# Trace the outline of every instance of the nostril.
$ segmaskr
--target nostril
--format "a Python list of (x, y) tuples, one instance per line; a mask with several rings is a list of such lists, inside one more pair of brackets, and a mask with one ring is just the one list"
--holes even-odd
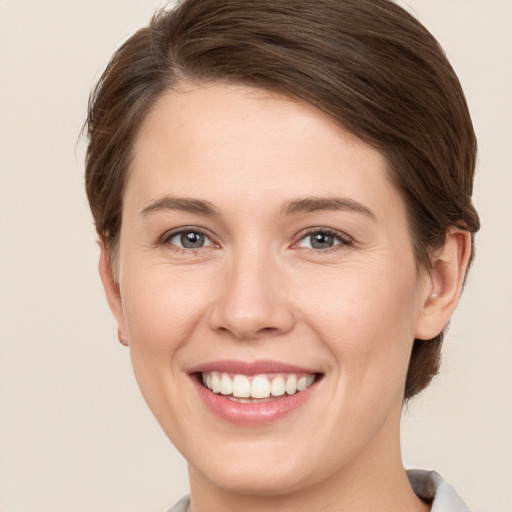
[(274, 327), (263, 327), (265, 328), (261, 328), (258, 332), (263, 333), (273, 333), (277, 331), (278, 329)]

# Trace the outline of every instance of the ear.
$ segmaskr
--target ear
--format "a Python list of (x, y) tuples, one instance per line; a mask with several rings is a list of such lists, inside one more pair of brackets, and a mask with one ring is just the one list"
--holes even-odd
[(454, 311), (460, 297), (470, 259), (472, 247), (471, 233), (457, 228), (451, 228), (447, 233), (444, 245), (434, 256), (431, 272), (426, 276), (425, 283), (422, 308), (415, 327), (415, 338), (425, 340), (431, 339), (438, 335), (447, 325)]
[(100, 248), (99, 271), (108, 303), (117, 323), (118, 329), (118, 338), (121, 344), (128, 346), (128, 343), (126, 333), (126, 328), (123, 311), (119, 286), (115, 281), (111, 267), (108, 253), (103, 242), (99, 242)]

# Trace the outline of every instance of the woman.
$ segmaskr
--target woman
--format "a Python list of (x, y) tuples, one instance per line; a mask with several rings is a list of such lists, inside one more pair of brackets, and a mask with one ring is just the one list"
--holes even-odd
[(100, 273), (122, 343), (129, 347), (136, 377), (143, 395), (163, 429), (189, 463), (191, 494), (172, 511), (261, 510), (369, 510), (448, 511), (468, 510), (449, 485), (434, 473), (405, 471), (400, 456), (400, 415), (403, 402), (424, 389), (437, 371), (443, 332), (457, 303), (472, 254), (473, 235), (480, 225), (471, 198), (476, 152), (475, 134), (460, 85), (436, 40), (404, 10), (387, 0), (258, 0), (186, 0), (175, 10), (157, 13), (150, 25), (133, 35), (114, 56), (92, 96), (89, 114), (86, 186), (101, 245)]

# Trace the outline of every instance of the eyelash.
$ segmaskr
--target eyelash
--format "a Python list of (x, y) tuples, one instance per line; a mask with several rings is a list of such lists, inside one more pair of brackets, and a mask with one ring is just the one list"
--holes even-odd
[[(292, 244), (291, 248), (304, 250), (318, 254), (320, 253), (325, 254), (340, 250), (353, 245), (353, 240), (344, 233), (328, 228), (321, 228), (319, 227), (310, 229), (300, 234), (298, 241)], [(190, 254), (191, 253), (217, 246), (203, 229), (191, 226), (192, 227), (184, 227), (177, 230), (165, 233), (159, 241), (159, 245), (168, 246), (172, 246), (172, 249), (177, 252)], [(172, 238), (189, 233), (197, 235), (209, 241), (208, 245), (203, 245), (199, 247), (183, 247), (171, 242)], [(305, 247), (299, 247), (300, 242), (314, 235), (319, 235), (331, 237), (335, 240), (334, 246), (325, 248)]]

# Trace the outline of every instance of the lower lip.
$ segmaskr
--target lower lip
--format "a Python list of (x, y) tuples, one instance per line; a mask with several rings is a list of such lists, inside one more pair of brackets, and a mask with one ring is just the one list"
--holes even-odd
[(250, 426), (251, 425), (262, 425), (276, 422), (300, 407), (309, 399), (316, 386), (316, 382), (306, 389), (293, 395), (278, 397), (274, 400), (263, 402), (243, 403), (235, 402), (224, 396), (215, 394), (201, 384), (197, 378), (191, 377), (194, 383), (200, 396), (210, 411), (211, 411), (224, 420), (234, 424)]

